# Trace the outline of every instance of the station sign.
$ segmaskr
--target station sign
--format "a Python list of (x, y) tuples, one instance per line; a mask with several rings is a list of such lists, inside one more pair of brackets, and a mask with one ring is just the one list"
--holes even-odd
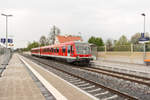
[(142, 43), (149, 42), (150, 38), (149, 37), (145, 37), (143, 32), (142, 34), (141, 32), (141, 37), (139, 39), (139, 43)]
[[(0, 42), (4, 44), (5, 44), (6, 40), (5, 38), (1, 38)], [(13, 39), (8, 38), (8, 43), (13, 43)]]

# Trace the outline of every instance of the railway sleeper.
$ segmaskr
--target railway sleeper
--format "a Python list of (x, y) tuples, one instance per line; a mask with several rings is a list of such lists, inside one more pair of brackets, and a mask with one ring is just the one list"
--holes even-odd
[(114, 96), (107, 97), (101, 100), (110, 100), (118, 98), (118, 95), (112, 95)]
[(94, 85), (91, 86), (82, 88), (84, 90), (88, 89), (93, 88), (96, 86)]
[(95, 91), (100, 91), (102, 89), (100, 88), (96, 89), (95, 89), (87, 91), (88, 93), (97, 92)]
[(85, 83), (85, 81), (81, 81), (74, 83), (74, 85), (77, 85)]

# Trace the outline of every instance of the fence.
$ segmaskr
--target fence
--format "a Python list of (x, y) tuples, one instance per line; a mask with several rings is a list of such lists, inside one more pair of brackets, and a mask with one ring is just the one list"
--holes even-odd
[(125, 45), (109, 46), (104, 46), (98, 47), (98, 59), (102, 60), (113, 61), (124, 62), (133, 63), (140, 64), (144, 64), (144, 59), (150, 59), (150, 44), (132, 44), (130, 45)]
[(7, 66), (10, 59), (12, 55), (12, 50), (10, 49), (5, 48), (1, 46), (0, 47), (0, 77), (1, 75), (4, 70), (5, 68), (6, 70), (6, 66)]
[(128, 45), (124, 45), (110, 46), (106, 46), (108, 45), (98, 47), (97, 51), (98, 50), (100, 52), (104, 52), (105, 50), (105, 52), (109, 51), (107, 52), (112, 51), (119, 51), (132, 52), (142, 52), (147, 51), (145, 52), (150, 52), (150, 44), (132, 44)]

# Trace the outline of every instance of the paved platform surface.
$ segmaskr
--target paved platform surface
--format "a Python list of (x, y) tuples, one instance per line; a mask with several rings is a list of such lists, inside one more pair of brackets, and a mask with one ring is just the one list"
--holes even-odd
[[(1, 78), (0, 76), (0, 100), (45, 100), (45, 98), (36, 84), (32, 79), (29, 73), (28, 72), (27, 68), (36, 76), (47, 89), (47, 90), (51, 92), (54, 97), (55, 95), (56, 100), (97, 100), (95, 97), (93, 97), (90, 95), (70, 84), (56, 75), (46, 70), (40, 66), (32, 62), (28, 59), (21, 56), (17, 54), (14, 54), (7, 67), (5, 71), (3, 73)], [(25, 66), (26, 64), (26, 68)]]
[(150, 66), (147, 66), (143, 64), (144, 65), (140, 64), (134, 64), (126, 63), (122, 62), (124, 63), (111, 61), (100, 60), (101, 59), (93, 61), (96, 65), (107, 66), (114, 68), (123, 69), (133, 71), (144, 73), (146, 73), (150, 74)]
[(17, 54), (14, 54), (7, 67), (5, 71), (3, 73), (1, 78), (0, 76), (0, 100), (45, 100), (45, 99), (41, 93), (39, 88), (36, 85), (32, 79), (24, 66), (24, 65), (19, 59), (16, 55)]

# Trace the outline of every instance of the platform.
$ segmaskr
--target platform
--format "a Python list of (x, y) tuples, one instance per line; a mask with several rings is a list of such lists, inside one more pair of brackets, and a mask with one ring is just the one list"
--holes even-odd
[(45, 99), (41, 93), (39, 88), (36, 85), (28, 73), (25, 67), (24, 68), (24, 64), (19, 60), (19, 58), (15, 55), (14, 54), (8, 65), (2, 74), (2, 77), (0, 77), (0, 100), (45, 100)]
[(150, 66), (147, 66), (143, 64), (133, 64), (122, 62), (124, 63), (115, 61), (111, 61), (101, 60), (99, 59), (92, 62), (95, 63), (97, 65), (111, 67), (112, 70), (114, 67), (115, 70), (119, 69), (117, 70), (125, 70), (129, 72), (129, 71), (132, 72), (142, 73), (145, 74), (150, 75)]
[[(24, 57), (17, 54), (14, 54), (7, 67), (5, 71), (3, 73), (1, 78), (0, 76), (0, 100), (45, 100), (45, 98), (31, 77), (28, 71), (27, 72), (27, 68), (33, 73), (47, 89), (56, 99), (57, 100), (97, 100), (96, 98), (88, 94), (76, 87), (67, 82), (56, 75), (50, 72), (38, 65), (30, 61), (29, 59), (25, 58)], [(49, 99), (47, 100), (51, 100), (53, 99)]]

